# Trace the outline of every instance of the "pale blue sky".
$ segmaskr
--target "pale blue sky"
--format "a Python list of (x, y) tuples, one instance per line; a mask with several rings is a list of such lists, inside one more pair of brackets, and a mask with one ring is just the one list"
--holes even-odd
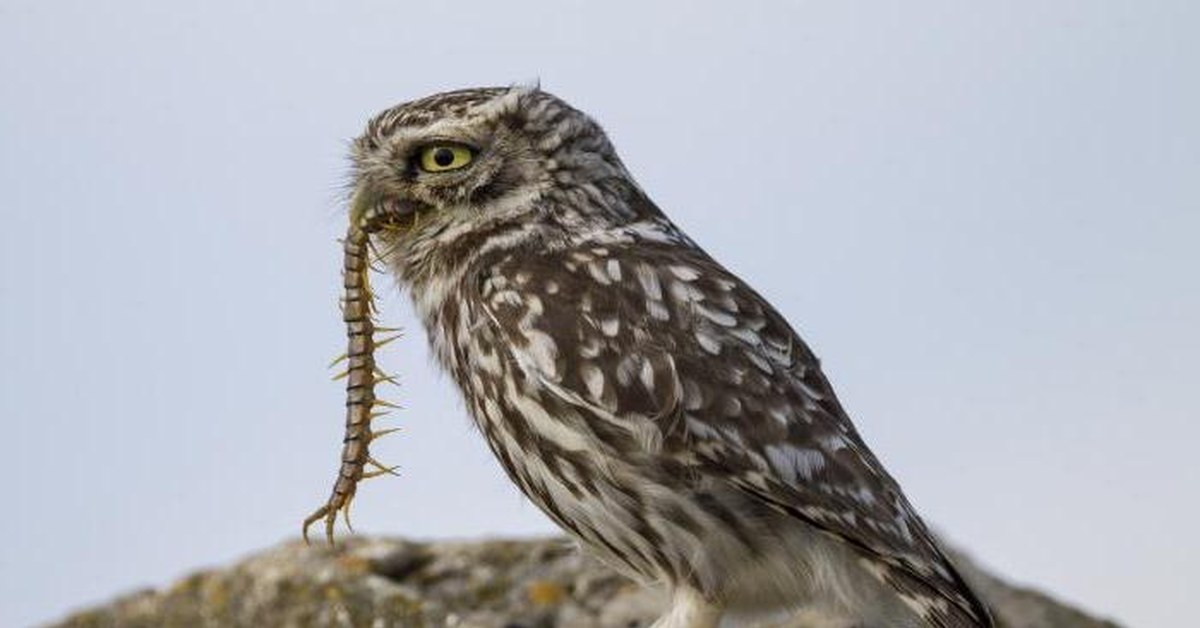
[[(1137, 626), (1178, 626), (1195, 593), (1200, 437), (1200, 280), (1200, 6), (1193, 2), (858, 2), (728, 3), (73, 2), (0, 0), (0, 419), (0, 471), (8, 490), (0, 526), (0, 625), (28, 625), (136, 587), (164, 584), (196, 567), (221, 564), (298, 533), (299, 520), (324, 498), (334, 474), (342, 420), (342, 392), (323, 367), (344, 343), (336, 305), (346, 142), (378, 109), (438, 90), (534, 80), (600, 119), (645, 189), (704, 246), (772, 299), (812, 343), (863, 433), (931, 523), (1000, 572)], [(510, 486), (471, 427), (447, 382), (435, 374), (406, 300), (390, 297), (383, 317), (409, 327), (410, 338), (389, 347), (386, 362), (404, 378), (402, 433), (380, 443), (380, 457), (403, 465), (403, 477), (366, 484), (355, 505), (361, 531), (437, 538), (549, 533), (552, 526)]]

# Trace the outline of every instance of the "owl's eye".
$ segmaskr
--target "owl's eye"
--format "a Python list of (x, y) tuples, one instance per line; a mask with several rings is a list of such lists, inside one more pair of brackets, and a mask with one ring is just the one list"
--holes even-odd
[(433, 173), (444, 172), (460, 169), (468, 165), (473, 161), (475, 154), (471, 148), (460, 144), (443, 143), (427, 145), (419, 150), (417, 162), (422, 171)]

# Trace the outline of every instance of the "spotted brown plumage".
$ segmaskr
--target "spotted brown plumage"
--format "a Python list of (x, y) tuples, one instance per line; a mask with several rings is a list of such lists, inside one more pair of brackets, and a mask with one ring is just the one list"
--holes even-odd
[[(355, 200), (404, 227), (374, 234), (399, 282), (409, 290), (438, 360), (459, 385), (471, 414), (507, 474), (536, 505), (596, 555), (635, 578), (671, 587), (674, 603), (657, 627), (714, 627), (724, 613), (799, 609), (843, 626), (992, 626), (988, 613), (942, 552), (912, 507), (851, 424), (812, 353), (774, 307), (680, 232), (637, 185), (597, 124), (562, 101), (538, 89), (493, 88), (444, 93), (389, 109), (373, 119), (355, 146)], [(428, 170), (416, 156), (441, 142), (468, 147), (472, 157), (448, 172)]]

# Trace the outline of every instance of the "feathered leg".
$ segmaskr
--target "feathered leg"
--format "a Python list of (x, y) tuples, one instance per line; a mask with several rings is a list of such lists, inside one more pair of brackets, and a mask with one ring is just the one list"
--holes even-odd
[(654, 623), (650, 628), (717, 628), (723, 613), (720, 607), (705, 599), (701, 594), (694, 590), (686, 587), (680, 587), (675, 590), (672, 598), (671, 605), (667, 612)]

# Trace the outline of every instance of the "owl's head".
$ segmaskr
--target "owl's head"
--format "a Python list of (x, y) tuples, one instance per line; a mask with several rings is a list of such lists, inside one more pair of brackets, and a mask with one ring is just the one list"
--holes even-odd
[(361, 225), (372, 221), (388, 225), (374, 236), (387, 242), (402, 279), (433, 256), (444, 258), (467, 243), (478, 248), (493, 236), (554, 238), (556, 230), (566, 234), (598, 224), (627, 219), (624, 198), (636, 188), (603, 131), (592, 119), (561, 100), (535, 87), (467, 89), (433, 95), (388, 109), (370, 121), (363, 135), (355, 141), (352, 155), (354, 178), (351, 220)]

